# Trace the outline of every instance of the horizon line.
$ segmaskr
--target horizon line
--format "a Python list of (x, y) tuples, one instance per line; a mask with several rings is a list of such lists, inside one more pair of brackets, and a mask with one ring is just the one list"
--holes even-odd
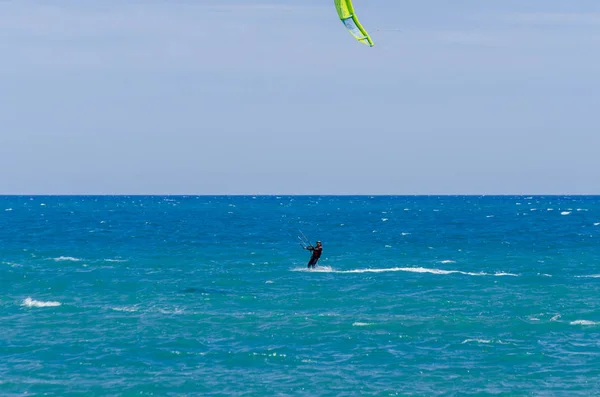
[(99, 194), (55, 194), (51, 193), (33, 194), (6, 194), (0, 193), (0, 197), (512, 197), (589, 197), (600, 196), (600, 193), (551, 193), (547, 194), (539, 193), (532, 194), (524, 193), (500, 193), (490, 194), (466, 193), (414, 194), (376, 194), (360, 193), (352, 194), (348, 193), (336, 194), (256, 194), (243, 193), (239, 194), (169, 194), (152, 193), (148, 194), (139, 193), (131, 194), (122, 193), (114, 194), (105, 193)]

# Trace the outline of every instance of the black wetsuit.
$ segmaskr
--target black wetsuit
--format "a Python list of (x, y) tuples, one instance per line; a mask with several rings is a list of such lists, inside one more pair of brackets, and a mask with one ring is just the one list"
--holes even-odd
[(322, 251), (322, 247), (309, 247), (308, 250), (312, 251), (312, 255), (308, 263), (308, 268), (314, 268), (316, 265), (321, 255)]

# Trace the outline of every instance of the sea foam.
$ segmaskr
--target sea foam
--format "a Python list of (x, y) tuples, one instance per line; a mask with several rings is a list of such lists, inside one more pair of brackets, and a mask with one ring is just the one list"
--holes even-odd
[(58, 262), (61, 261), (70, 261), (77, 262), (82, 261), (82, 259), (74, 257), (64, 256), (59, 256), (61, 257), (51, 258), (51, 259)]
[(302, 268), (295, 268), (291, 271), (314, 272), (326, 273), (345, 274), (375, 273), (398, 272), (425, 273), (441, 275), (459, 274), (473, 276), (508, 276), (517, 277), (520, 275), (516, 274), (503, 272), (498, 272), (493, 274), (482, 272), (468, 272), (456, 270), (433, 269), (421, 267), (405, 267), (383, 268), (370, 268), (346, 270), (338, 270), (334, 269), (329, 266), (319, 266), (314, 269)]
[(56, 301), (41, 301), (33, 300), (33, 299), (29, 297), (25, 299), (24, 299), (22, 303), (22, 306), (29, 307), (35, 307), (39, 308), (46, 307), (56, 307), (61, 306), (61, 303)]
[(570, 325), (596, 325), (600, 324), (600, 323), (592, 321), (586, 320), (577, 320), (570, 322)]

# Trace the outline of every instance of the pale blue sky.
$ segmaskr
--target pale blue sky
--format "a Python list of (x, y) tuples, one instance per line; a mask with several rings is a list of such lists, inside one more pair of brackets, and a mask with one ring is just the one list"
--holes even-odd
[(127, 1), (117, 0), (59, 1), (0, 1), (0, 194), (573, 194), (600, 193), (600, 1), (550, 0), (457, 1), (354, 0), (358, 16), (375, 41), (374, 49), (357, 43), (338, 20), (332, 0), (277, 0)]

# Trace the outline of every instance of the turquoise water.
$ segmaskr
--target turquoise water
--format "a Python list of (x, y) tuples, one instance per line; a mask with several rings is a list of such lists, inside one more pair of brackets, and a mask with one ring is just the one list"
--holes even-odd
[[(62, 396), (184, 396), (191, 395), (418, 396), (487, 395), (516, 396), (598, 396), (600, 387), (600, 197), (99, 197), (8, 197), (0, 197), (0, 396), (35, 395)], [(322, 239), (325, 250), (316, 271), (306, 270), (309, 253), (300, 247), (298, 228), (313, 240)]]

